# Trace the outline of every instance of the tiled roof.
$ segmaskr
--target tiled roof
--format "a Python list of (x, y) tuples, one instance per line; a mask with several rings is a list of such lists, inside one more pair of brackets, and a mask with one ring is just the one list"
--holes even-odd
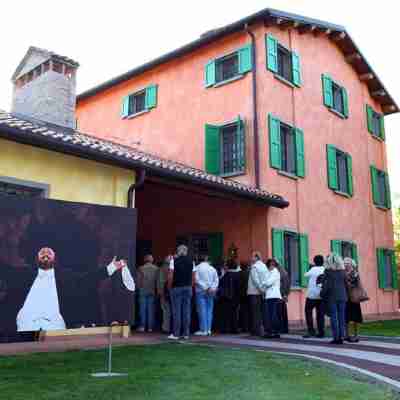
[(180, 163), (164, 159), (154, 155), (140, 151), (134, 148), (121, 145), (76, 131), (36, 120), (8, 113), (0, 109), (0, 137), (15, 141), (49, 149), (64, 153), (92, 159), (96, 161), (110, 163), (126, 168), (144, 168), (151, 174), (159, 176), (171, 177), (178, 180), (188, 181), (200, 186), (211, 188), (280, 208), (288, 207), (289, 203), (281, 196), (243, 184), (233, 180), (219, 177)]

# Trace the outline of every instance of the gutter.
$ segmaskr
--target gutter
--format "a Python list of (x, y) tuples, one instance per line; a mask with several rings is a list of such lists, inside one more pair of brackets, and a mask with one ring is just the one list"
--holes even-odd
[(11, 127), (4, 125), (0, 126), (0, 137), (15, 142), (54, 151), (60, 153), (75, 156), (104, 164), (116, 166), (126, 169), (136, 168), (141, 169), (146, 168), (147, 172), (159, 177), (175, 179), (182, 182), (194, 184), (211, 189), (231, 194), (243, 199), (252, 200), (259, 204), (281, 208), (285, 208), (289, 206), (289, 202), (280, 196), (271, 194), (271, 198), (261, 198), (255, 193), (242, 191), (232, 186), (222, 186), (217, 183), (210, 181), (206, 181), (200, 178), (183, 174), (178, 171), (162, 168), (152, 163), (146, 164), (143, 162), (122, 156), (119, 156), (114, 153), (104, 153), (99, 154), (99, 151), (86, 146), (77, 147), (77, 145), (61, 141), (48, 136), (40, 136), (21, 131), (16, 127)]
[(136, 182), (129, 187), (128, 192), (127, 204), (127, 208), (134, 208), (133, 205), (133, 197), (134, 191), (144, 186), (144, 184), (146, 176), (146, 170), (143, 168), (139, 170), (139, 177)]
[(252, 95), (253, 117), (253, 126), (254, 148), (254, 159), (255, 181), (255, 185), (257, 189), (260, 189), (260, 180), (259, 163), (260, 165), (259, 156), (259, 140), (258, 123), (257, 100), (257, 70), (256, 47), (256, 43), (255, 36), (253, 32), (249, 30), (248, 24), (246, 22), (245, 26), (245, 30), (251, 38), (252, 46), (252, 59), (253, 63), (252, 80)]

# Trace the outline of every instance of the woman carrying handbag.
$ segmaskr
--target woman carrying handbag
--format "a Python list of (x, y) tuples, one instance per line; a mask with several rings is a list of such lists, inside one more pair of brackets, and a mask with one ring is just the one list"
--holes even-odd
[[(348, 291), (348, 300), (346, 308), (346, 332), (347, 334), (345, 340), (348, 342), (354, 343), (359, 342), (358, 331), (359, 324), (363, 322), (362, 312), (360, 303), (369, 300), (366, 292), (362, 285), (359, 274), (357, 265), (353, 259), (349, 258), (345, 258), (344, 263), (346, 271), (346, 276)], [(350, 325), (353, 324), (353, 335), (350, 334)]]

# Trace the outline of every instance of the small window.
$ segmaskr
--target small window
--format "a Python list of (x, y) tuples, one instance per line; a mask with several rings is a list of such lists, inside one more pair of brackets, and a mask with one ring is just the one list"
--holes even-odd
[(281, 123), (281, 128), (280, 126), (281, 134), (281, 140), (282, 146), (281, 147), (282, 155), (282, 170), (291, 174), (296, 175), (296, 146), (294, 129), (289, 126), (285, 124)]
[(328, 177), (328, 184), (329, 188), (340, 194), (344, 194), (346, 195), (353, 196), (353, 185), (352, 162), (352, 157), (348, 154), (342, 151), (331, 145), (327, 145), (327, 165), (328, 169), (327, 173)]
[(398, 275), (396, 258), (394, 250), (383, 248), (378, 248), (377, 251), (378, 276), (379, 284), (379, 288), (384, 289), (398, 289)]
[(380, 124), (381, 116), (377, 113), (374, 111), (372, 115), (372, 126), (373, 134), (376, 136), (380, 137)]
[(228, 80), (235, 77), (239, 74), (239, 60), (238, 53), (235, 53), (220, 59), (216, 60), (216, 83)]
[(145, 96), (145, 91), (143, 91), (136, 94), (129, 96), (129, 115), (131, 115), (136, 114), (145, 110), (145, 100), (146, 94)]
[(391, 207), (391, 202), (390, 191), (389, 178), (387, 173), (383, 171), (377, 169), (373, 166), (371, 166), (371, 173), (372, 187), (373, 201), (376, 206), (388, 209), (392, 208)]
[(366, 108), (367, 120), (367, 124), (369, 132), (375, 137), (383, 140), (385, 139), (384, 116), (375, 111), (371, 106), (367, 105)]
[(340, 192), (347, 193), (349, 192), (348, 183), (348, 175), (347, 156), (346, 154), (342, 152), (337, 150), (336, 152), (337, 172), (338, 185), (338, 189)]
[(335, 83), (332, 84), (333, 98), (333, 109), (340, 113), (340, 114), (344, 114), (343, 99), (342, 88)]
[(44, 63), (43, 66), (43, 73), (47, 72), (50, 68), (50, 61), (48, 61)]
[(341, 254), (343, 258), (349, 258), (353, 259), (353, 243), (349, 242), (344, 242), (344, 240), (341, 244)]
[(33, 182), (21, 181), (12, 178), (0, 177), (0, 195), (15, 196), (35, 198), (42, 198), (47, 197), (48, 189), (48, 185), (41, 184)]
[(205, 124), (205, 168), (208, 173), (223, 176), (231, 176), (245, 173), (245, 138), (244, 125), (242, 120), (239, 118), (234, 122), (221, 126)]
[(291, 52), (282, 46), (278, 44), (278, 75), (279, 75), (286, 80), (290, 82), (292, 82), (292, 59)]
[(289, 233), (285, 233), (284, 237), (285, 257), (285, 265), (289, 274), (292, 287), (300, 287), (300, 269), (299, 242), (297, 234)]
[(331, 251), (339, 255), (343, 258), (349, 258), (353, 259), (358, 265), (358, 250), (357, 245), (353, 242), (349, 241), (333, 240), (331, 242)]
[(54, 71), (58, 73), (63, 73), (63, 64), (62, 64), (58, 62), (54, 62), (53, 60), (53, 69), (52, 67), (53, 71)]

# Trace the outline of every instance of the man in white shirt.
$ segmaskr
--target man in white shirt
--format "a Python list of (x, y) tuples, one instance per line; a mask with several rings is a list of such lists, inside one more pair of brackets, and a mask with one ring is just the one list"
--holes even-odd
[(122, 273), (122, 278), (126, 289), (133, 291), (135, 287), (133, 279), (124, 260), (117, 261), (115, 259), (105, 268), (100, 268), (91, 273), (80, 275), (73, 274), (67, 271), (57, 270), (56, 265), (56, 254), (52, 249), (46, 247), (39, 250), (37, 259), (38, 263), (37, 268), (17, 268), (6, 266), (0, 266), (0, 279), (5, 281), (10, 289), (11, 297), (14, 301), (14, 305), (16, 325), (18, 331), (58, 330), (68, 328), (77, 306), (74, 301), (74, 294), (81, 290), (88, 292), (96, 287), (97, 282), (110, 276), (120, 269)]
[(250, 268), (247, 293), (249, 300), (251, 314), (250, 317), (250, 333), (254, 336), (261, 336), (262, 334), (261, 329), (265, 287), (268, 274), (268, 270), (265, 264), (263, 263), (261, 254), (258, 250), (252, 253), (252, 264)]
[(195, 273), (196, 306), (199, 319), (199, 330), (194, 335), (203, 336), (211, 335), (212, 322), (213, 318), (214, 300), (217, 289), (218, 288), (219, 280), (217, 272), (215, 268), (208, 263), (208, 256), (200, 256), (201, 263), (195, 267)]
[[(309, 271), (305, 273), (305, 277), (309, 279), (308, 283), (307, 296), (305, 306), (305, 313), (308, 333), (303, 336), (305, 338), (310, 338), (314, 337), (323, 338), (325, 334), (325, 319), (322, 299), (320, 298), (321, 284), (317, 284), (317, 278), (325, 272), (324, 263), (324, 258), (321, 254), (314, 257), (314, 266), (311, 267)], [(316, 310), (318, 332), (317, 336), (314, 329), (313, 320), (313, 313), (314, 307)]]
[(269, 259), (267, 262), (268, 273), (267, 278), (264, 283), (265, 298), (266, 302), (265, 312), (266, 314), (264, 319), (266, 323), (265, 330), (265, 338), (280, 338), (280, 320), (278, 312), (279, 312), (279, 302), (282, 298), (280, 288), (280, 274), (277, 268), (277, 262), (273, 259)]

